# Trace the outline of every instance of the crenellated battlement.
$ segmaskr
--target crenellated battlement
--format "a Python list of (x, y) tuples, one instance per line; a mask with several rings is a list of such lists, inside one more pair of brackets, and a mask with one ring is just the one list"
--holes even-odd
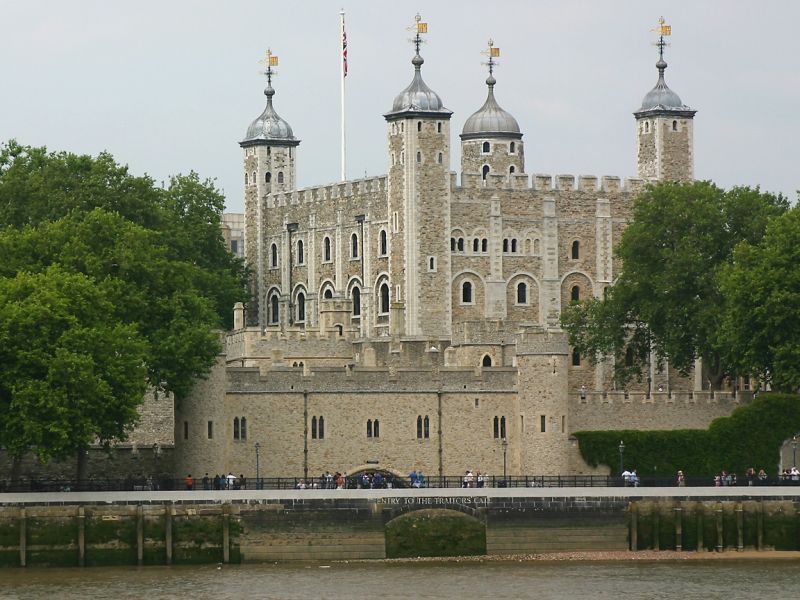
[(265, 196), (266, 206), (272, 208), (290, 205), (312, 204), (358, 197), (368, 194), (385, 194), (387, 186), (387, 176), (383, 175), (336, 183), (320, 186), (315, 186), (294, 190), (290, 192), (270, 194)]
[(629, 177), (622, 179), (616, 176), (575, 175), (565, 174), (552, 175), (548, 174), (489, 174), (485, 180), (477, 173), (461, 173), (461, 186), (458, 185), (458, 176), (454, 171), (451, 175), (451, 184), (453, 188), (482, 188), (502, 190), (523, 190), (528, 189), (541, 192), (561, 191), (621, 193), (635, 194), (643, 189), (647, 181), (639, 178)]

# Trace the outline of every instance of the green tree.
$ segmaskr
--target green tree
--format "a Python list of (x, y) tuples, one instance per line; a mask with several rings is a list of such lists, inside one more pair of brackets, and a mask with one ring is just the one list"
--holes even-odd
[(563, 311), (562, 324), (570, 335), (570, 344), (594, 361), (613, 354), (618, 379), (623, 382), (640, 375), (648, 364), (651, 349), (659, 362), (666, 360), (684, 374), (690, 371), (696, 358), (702, 358), (709, 377), (718, 385), (729, 366), (724, 363), (720, 334), (723, 312), (723, 297), (717, 278), (719, 271), (731, 261), (734, 247), (741, 241), (758, 244), (770, 219), (787, 211), (788, 204), (785, 198), (746, 187), (739, 187), (725, 191), (708, 182), (677, 183), (665, 182), (647, 186), (635, 201), (632, 221), (621, 237), (616, 254), (624, 266), (619, 278), (603, 297), (572, 305)]
[(720, 286), (725, 299), (725, 311), (721, 335), (726, 360), (737, 372), (755, 374), (760, 380), (770, 382), (775, 390), (796, 391), (800, 386), (800, 268), (800, 210), (796, 207), (768, 224), (764, 237), (758, 245), (746, 241), (737, 246), (732, 261), (721, 273)]
[(97, 439), (102, 443), (122, 438), (133, 421), (146, 388), (146, 369), (147, 343), (133, 325), (122, 323), (114, 314), (113, 306), (97, 283), (85, 275), (68, 273), (59, 267), (53, 266), (40, 273), (18, 273), (13, 277), (0, 277), (0, 386), (0, 442), (12, 456), (20, 456), (32, 446), (41, 460), (65, 457), (85, 449)]

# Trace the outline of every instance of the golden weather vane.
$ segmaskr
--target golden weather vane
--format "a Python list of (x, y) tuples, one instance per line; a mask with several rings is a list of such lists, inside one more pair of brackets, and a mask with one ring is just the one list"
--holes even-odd
[(266, 71), (263, 73), (267, 76), (268, 82), (271, 86), (271, 77), (277, 73), (273, 68), (278, 66), (279, 62), (278, 56), (273, 54), (270, 48), (268, 48), (264, 58), (258, 61), (260, 64), (264, 64), (266, 67)]
[(500, 57), (500, 48), (495, 46), (494, 45), (494, 41), (490, 38), (488, 41), (488, 45), (486, 50), (481, 51), (481, 54), (488, 56), (489, 58), (488, 62), (482, 63), (489, 67), (490, 74), (492, 74), (493, 70), (497, 63), (494, 59)]
[(407, 28), (407, 30), (415, 32), (415, 36), (410, 40), (415, 46), (416, 52), (418, 55), (420, 46), (424, 41), (419, 34), (424, 34), (428, 33), (428, 22), (422, 22), (420, 14), (415, 15), (415, 24)]
[(653, 44), (659, 48), (660, 59), (663, 59), (663, 52), (665, 47), (670, 45), (663, 39), (666, 37), (671, 36), (671, 26), (666, 24), (664, 17), (662, 15), (658, 21), (658, 27), (650, 30), (659, 33), (659, 40)]

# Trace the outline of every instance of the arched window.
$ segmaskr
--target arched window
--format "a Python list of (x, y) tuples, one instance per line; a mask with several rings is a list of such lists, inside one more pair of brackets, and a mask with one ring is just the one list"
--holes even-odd
[(356, 259), (359, 257), (359, 247), (358, 236), (355, 232), (351, 236), (351, 258)]
[(380, 437), (380, 426), (379, 421), (380, 420), (376, 419), (373, 422), (373, 435), (372, 437), (376, 438)]
[(325, 424), (324, 417), (320, 416), (318, 420), (318, 439), (324, 439), (325, 435)]
[(417, 417), (417, 438), (420, 439), (423, 437), (423, 420), (421, 415)]
[(351, 292), (353, 308), (353, 317), (359, 317), (361, 313), (360, 288), (354, 287)]
[(249, 183), (249, 178), (248, 173), (245, 173), (245, 185), (248, 185)]
[(267, 171), (265, 175), (265, 182), (267, 183), (271, 183), (271, 181), (272, 177), (271, 172)]
[(509, 241), (506, 237), (503, 241), (503, 251), (504, 253), (508, 253), (509, 251)]
[(256, 175), (256, 170), (252, 171), (252, 176), (251, 180), (254, 185), (255, 185), (257, 180)]
[(540, 241), (539, 239), (535, 239), (533, 243), (533, 251), (534, 255), (539, 255), (540, 253)]
[(441, 133), (442, 131), (442, 124), (443, 123), (439, 122), (437, 124), (437, 133)]
[(239, 440), (240, 438), (240, 422), (238, 417), (235, 417), (233, 421), (233, 439), (235, 440)]
[(438, 164), (443, 164), (443, 154), (441, 153), (439, 153), (437, 159)]
[(247, 421), (245, 417), (242, 417), (240, 423), (240, 439), (242, 440), (246, 440), (247, 438)]
[(451, 252), (455, 252), (456, 248), (456, 239), (453, 237), (452, 236), (450, 242), (451, 248)]
[(499, 417), (495, 416), (493, 420), (493, 436), (494, 438), (498, 438), (500, 437), (499, 432)]
[(519, 282), (517, 286), (516, 294), (517, 298), (517, 304), (527, 304), (528, 299), (527, 298), (527, 284), (524, 282)]
[(482, 152), (485, 153), (489, 153), (490, 151), (490, 144), (488, 141), (484, 141), (482, 145)]
[(576, 240), (572, 242), (571, 251), (571, 258), (574, 260), (578, 260), (580, 257), (580, 241)]
[(479, 251), (479, 239), (477, 238), (476, 237), (473, 241), (472, 248), (473, 252), (476, 253)]
[(436, 258), (432, 256), (430, 257), (429, 258), (429, 271), (431, 272), (435, 272), (436, 270)]
[(459, 252), (463, 252), (464, 250), (464, 238), (458, 238), (457, 243), (457, 248)]
[(331, 240), (329, 237), (325, 237), (323, 243), (323, 261), (328, 262), (332, 260), (331, 244)]
[(380, 287), (380, 314), (389, 314), (389, 287), (387, 283), (383, 283)]
[(571, 301), (576, 302), (580, 301), (580, 287), (576, 285), (571, 288)]
[(673, 131), (677, 131), (677, 122), (675, 119), (672, 123), (672, 129)]
[(424, 438), (428, 439), (430, 436), (430, 420), (427, 414), (424, 418), (423, 422), (424, 434)]
[(490, 171), (490, 167), (488, 165), (484, 165), (482, 169), (482, 180), (486, 180), (488, 175)]
[(277, 245), (273, 243), (271, 246), (270, 255), (270, 263), (272, 268), (276, 268), (278, 265), (278, 250)]
[(367, 421), (366, 428), (366, 432), (367, 438), (369, 438), (373, 437), (373, 427), (372, 420), (368, 419)]
[(500, 419), (500, 438), (504, 439), (507, 437), (506, 428), (506, 418), (507, 417), (503, 416)]
[(572, 353), (572, 365), (575, 366), (580, 366), (581, 364), (581, 357), (579, 351), (575, 348)]
[(481, 251), (485, 253), (486, 252), (488, 252), (488, 240), (485, 238), (484, 237), (481, 241)]
[(646, 121), (644, 125), (644, 129), (645, 133), (649, 133), (649, 122)]
[(269, 320), (270, 324), (277, 324), (279, 321), (279, 303), (277, 294), (273, 294), (270, 299), (270, 309)]
[(267, 152), (267, 156), (271, 156), (271, 149), (268, 145), (266, 152)]
[(482, 360), (482, 366), (485, 367), (491, 367), (492, 365), (492, 361), (491, 357), (487, 354), (486, 356), (485, 354)]
[(417, 130), (419, 133), (422, 129), (422, 122), (420, 121), (418, 121), (417, 126)]
[(471, 304), (473, 301), (473, 284), (469, 281), (464, 281), (462, 284), (462, 304)]
[(301, 292), (297, 294), (296, 321), (299, 323), (303, 323), (305, 320), (305, 294)]
[(416, 155), (416, 161), (417, 163), (421, 163), (421, 152), (417, 152)]
[(513, 142), (510, 142), (510, 147), (509, 149), (511, 154), (515, 153), (515, 142), (511, 141)]
[(311, 435), (312, 439), (317, 439), (317, 417), (313, 416), (311, 420)]
[(513, 165), (512, 164), (509, 168), (509, 172), (510, 174), (514, 174), (515, 172), (515, 166)]
[(323, 294), (324, 299), (332, 299), (333, 295), (331, 288), (326, 288)]
[(300, 265), (304, 264), (304, 245), (302, 240), (297, 240), (297, 264)]
[(386, 230), (381, 230), (379, 236), (379, 244), (380, 256), (384, 256), (388, 254), (388, 241), (387, 234)]
[(511, 240), (511, 251), (512, 253), (516, 253), (517, 251), (517, 238), (516, 240), (515, 238)]
[(284, 183), (284, 175), (282, 171), (279, 171), (278, 174), (277, 178), (277, 182), (280, 184)]

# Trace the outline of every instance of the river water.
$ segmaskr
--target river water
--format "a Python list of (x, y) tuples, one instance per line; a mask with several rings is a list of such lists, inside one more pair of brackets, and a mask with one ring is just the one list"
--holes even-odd
[(639, 600), (690, 599), (713, 600), (786, 600), (800, 598), (800, 560), (728, 560), (705, 561), (557, 562), (333, 563), (329, 565), (254, 565), (230, 566), (58, 569), (17, 569), (0, 571), (0, 598), (27, 600), (113, 599), (162, 600), (184, 598), (224, 600), (251, 598), (306, 600), (319, 598), (357, 600), (388, 600), (400, 598), (449, 599), (502, 599)]

